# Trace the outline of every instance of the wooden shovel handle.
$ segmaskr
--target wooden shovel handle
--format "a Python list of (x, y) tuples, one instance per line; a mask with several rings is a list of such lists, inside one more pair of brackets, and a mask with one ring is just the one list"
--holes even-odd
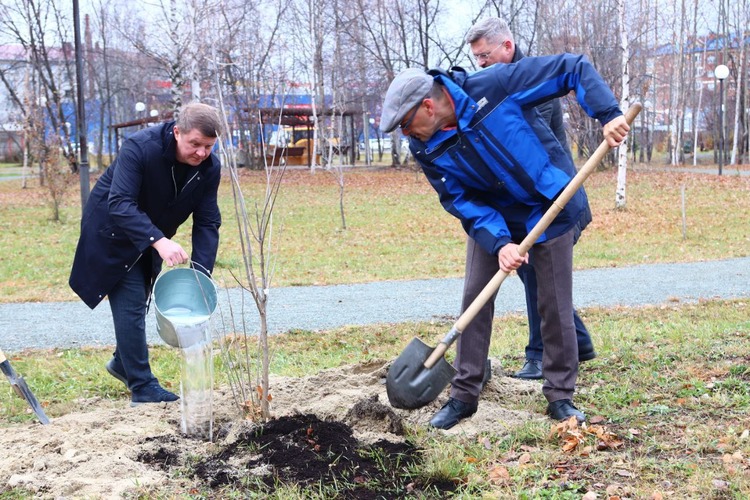
[[(533, 245), (549, 226), (610, 150), (608, 143), (604, 140), (554, 201), (550, 207), (523, 240), (519, 246), (519, 254), (524, 257)], [(452, 330), (435, 349), (424, 364), (425, 367), (430, 368), (443, 356), (449, 347), (474, 318), (479, 311), (490, 299), (499, 288), (507, 276), (507, 272), (499, 270), (454, 324)], [(634, 103), (625, 114), (626, 121), (631, 124), (642, 109), (641, 103)]]

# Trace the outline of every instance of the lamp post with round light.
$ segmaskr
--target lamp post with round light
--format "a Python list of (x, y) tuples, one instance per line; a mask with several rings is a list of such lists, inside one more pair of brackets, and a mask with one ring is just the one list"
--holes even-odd
[(723, 86), (723, 81), (729, 76), (729, 68), (725, 65), (721, 64), (715, 68), (714, 73), (719, 82), (720, 93), (719, 112), (719, 133), (720, 131), (718, 166), (719, 164), (718, 171), (719, 175), (722, 175), (724, 159), (724, 109)]
[[(139, 101), (135, 103), (136, 119), (141, 119), (141, 117), (142, 113), (146, 110), (146, 106), (145, 103)], [(141, 121), (140, 125), (143, 127), (145, 126), (145, 121)]]

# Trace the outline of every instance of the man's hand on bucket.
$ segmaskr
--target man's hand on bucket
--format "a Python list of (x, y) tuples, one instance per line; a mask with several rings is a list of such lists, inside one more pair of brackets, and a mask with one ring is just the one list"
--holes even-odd
[(186, 252), (180, 245), (165, 237), (164, 237), (152, 244), (157, 251), (162, 259), (169, 267), (188, 262), (189, 258)]

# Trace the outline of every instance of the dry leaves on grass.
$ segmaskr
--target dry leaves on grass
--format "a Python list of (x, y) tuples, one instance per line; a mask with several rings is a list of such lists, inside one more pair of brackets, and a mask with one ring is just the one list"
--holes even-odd
[(608, 431), (603, 425), (586, 425), (585, 423), (579, 426), (578, 422), (574, 416), (568, 419), (552, 425), (550, 435), (550, 439), (559, 439), (561, 442), (561, 448), (564, 452), (569, 453), (577, 449), (581, 449), (583, 453), (587, 454), (591, 452), (594, 447), (586, 445), (587, 438), (592, 437), (595, 441), (596, 450), (601, 451), (612, 449), (617, 449), (624, 445), (624, 441), (618, 437), (615, 433)]

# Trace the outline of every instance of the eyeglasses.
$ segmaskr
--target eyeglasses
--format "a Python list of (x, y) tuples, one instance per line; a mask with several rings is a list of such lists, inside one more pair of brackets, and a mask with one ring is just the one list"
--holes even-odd
[(499, 44), (494, 48), (491, 51), (477, 54), (473, 54), (473, 56), (476, 60), (480, 62), (488, 60), (492, 53), (500, 47), (504, 45), (505, 42)]
[(400, 124), (399, 127), (402, 131), (407, 131), (411, 125), (422, 103), (421, 102), (412, 109), (414, 109), (408, 119)]

